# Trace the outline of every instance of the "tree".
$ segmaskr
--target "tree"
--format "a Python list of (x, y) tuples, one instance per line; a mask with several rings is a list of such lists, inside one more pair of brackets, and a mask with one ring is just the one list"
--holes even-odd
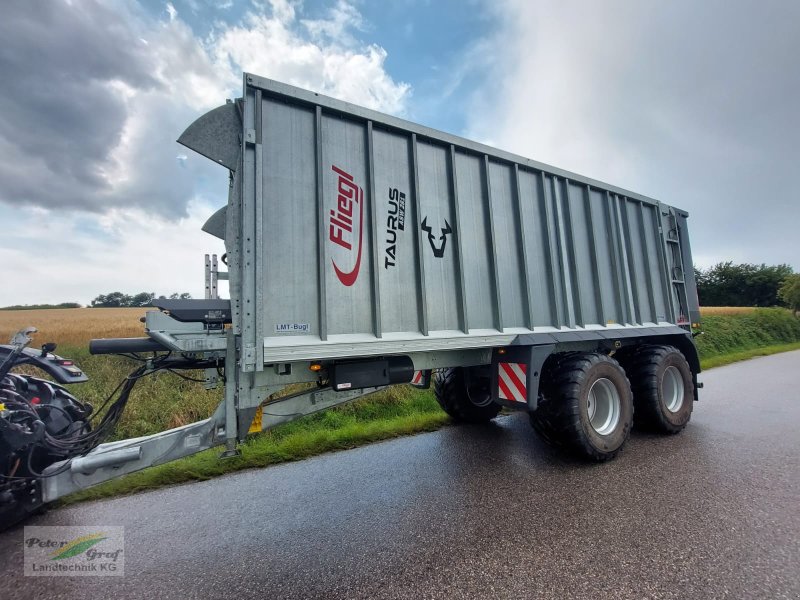
[(131, 297), (120, 292), (113, 292), (106, 295), (102, 294), (92, 300), (91, 305), (93, 307), (113, 307), (130, 306)]
[(64, 302), (57, 304), (43, 304), (21, 305), (15, 305), (0, 307), (0, 310), (40, 310), (47, 309), (80, 308), (83, 306), (76, 302)]
[(130, 306), (138, 307), (141, 306), (147, 306), (151, 303), (153, 298), (155, 297), (155, 293), (151, 292), (142, 292), (132, 296)]
[(702, 306), (773, 306), (779, 303), (778, 291), (783, 280), (794, 272), (787, 264), (773, 266), (749, 264), (736, 264), (730, 262), (719, 263), (706, 270), (696, 268), (695, 272), (700, 302)]
[(779, 296), (782, 301), (786, 303), (795, 314), (800, 310), (800, 274), (792, 274), (785, 278), (779, 290)]
[[(91, 307), (143, 307), (151, 305), (152, 301), (156, 296), (155, 292), (141, 292), (131, 296), (120, 292), (113, 292), (109, 294), (102, 294), (96, 297), (91, 303)], [(185, 292), (183, 293), (174, 293), (169, 296), (170, 299), (191, 299), (191, 295)], [(164, 299), (167, 297), (161, 294), (158, 299)]]

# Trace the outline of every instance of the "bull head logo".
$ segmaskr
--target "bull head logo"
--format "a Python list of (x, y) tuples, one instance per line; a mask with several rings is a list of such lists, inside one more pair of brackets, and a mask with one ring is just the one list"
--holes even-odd
[[(441, 229), (441, 235), (437, 237), (433, 234), (433, 230), (427, 223), (427, 217), (425, 217), (421, 224), (421, 229), (427, 233), (429, 242), (433, 251), (434, 257), (438, 258), (442, 258), (444, 255), (447, 239), (447, 235), (452, 233), (452, 229), (449, 223), (445, 219), (445, 227)], [(437, 247), (437, 243), (441, 243), (439, 247)]]

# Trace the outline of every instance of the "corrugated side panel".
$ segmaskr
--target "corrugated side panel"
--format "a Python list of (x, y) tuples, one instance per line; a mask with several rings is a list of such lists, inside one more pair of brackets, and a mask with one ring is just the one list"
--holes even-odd
[[(376, 354), (504, 344), (520, 333), (675, 323), (675, 297), (669, 265), (670, 249), (662, 233), (663, 205), (559, 171), (532, 167), (529, 161), (508, 159), (510, 155), (345, 104), (262, 80), (246, 87), (243, 141), (242, 253), (246, 259), (250, 247), (256, 260), (242, 262), (244, 286), (231, 295), (242, 294), (243, 330), (264, 335), (264, 360)], [(247, 269), (251, 269), (252, 290), (248, 291)]]

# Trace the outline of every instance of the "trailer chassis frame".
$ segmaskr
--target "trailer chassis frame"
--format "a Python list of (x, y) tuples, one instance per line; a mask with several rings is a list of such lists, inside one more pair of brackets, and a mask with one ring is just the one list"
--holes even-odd
[[(165, 463), (216, 447), (224, 446), (222, 458), (239, 455), (238, 446), (251, 433), (262, 432), (292, 420), (356, 400), (390, 387), (382, 385), (343, 391), (333, 390), (318, 374), (333, 362), (306, 360), (265, 364), (261, 370), (243, 370), (241, 335), (216, 323), (179, 321), (162, 311), (147, 311), (145, 322), (148, 335), (166, 350), (197, 359), (199, 364), (207, 364), (210, 358), (224, 363), (224, 393), (219, 405), (209, 418), (148, 436), (101, 444), (86, 454), (50, 465), (44, 472), (35, 502), (50, 502), (64, 496), (145, 468)], [(501, 348), (487, 347), (405, 353), (412, 361), (415, 370), (425, 374), (423, 387), (429, 387), (431, 370), (450, 367), (491, 367), (493, 401), (516, 410), (536, 410), (538, 382), (542, 365), (550, 354), (564, 351), (602, 349), (608, 352), (643, 339), (669, 341), (685, 348), (693, 347), (685, 330), (674, 326), (584, 332), (579, 336), (570, 331), (517, 336), (511, 345)], [(510, 360), (522, 361), (529, 365), (528, 389), (533, 390), (526, 403), (504, 401), (497, 397), (497, 363)], [(220, 386), (218, 370), (206, 368), (205, 379), (208, 388)], [(700, 372), (696, 354), (688, 357), (694, 372)], [(306, 386), (285, 394), (287, 386)]]

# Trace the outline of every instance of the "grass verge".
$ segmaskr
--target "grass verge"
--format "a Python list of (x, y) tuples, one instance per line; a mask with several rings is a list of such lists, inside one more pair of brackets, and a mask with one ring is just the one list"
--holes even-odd
[(701, 366), (703, 370), (709, 369), (726, 365), (733, 363), (751, 359), (756, 357), (765, 356), (796, 350), (800, 350), (800, 342), (772, 345), (715, 356), (701, 360)]
[(366, 398), (358, 402), (299, 419), (270, 431), (250, 438), (240, 446), (241, 456), (223, 460), (219, 460), (220, 448), (212, 449), (180, 460), (143, 470), (71, 495), (59, 501), (62, 505), (126, 494), (192, 481), (199, 481), (244, 469), (262, 467), (278, 463), (303, 459), (326, 452), (352, 448), (376, 441), (438, 429), (450, 420), (442, 411), (430, 391), (422, 392), (404, 385)]

